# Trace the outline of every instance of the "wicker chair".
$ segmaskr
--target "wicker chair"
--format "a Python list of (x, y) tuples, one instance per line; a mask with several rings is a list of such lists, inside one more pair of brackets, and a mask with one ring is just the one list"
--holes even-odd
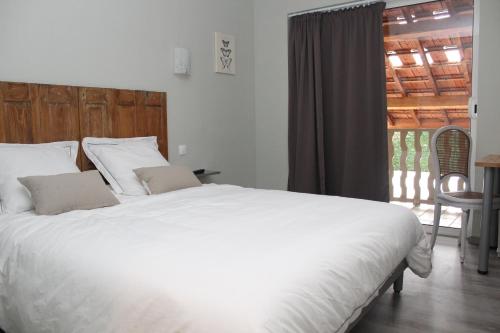
[[(434, 215), (434, 222), (431, 242), (432, 248), (434, 248), (439, 228), (442, 206), (451, 206), (463, 209), (459, 245), (461, 246), (460, 257), (462, 264), (465, 258), (465, 248), (468, 222), (471, 210), (482, 208), (483, 195), (479, 192), (471, 192), (470, 175), (472, 141), (470, 135), (462, 128), (455, 126), (448, 126), (439, 129), (432, 137), (431, 150), (433, 165), (436, 177), (434, 204), (435, 202)], [(465, 191), (457, 192), (442, 192), (442, 184), (453, 176), (461, 178), (465, 184)], [(497, 211), (500, 207), (500, 198), (495, 198), (493, 204), (493, 209)]]

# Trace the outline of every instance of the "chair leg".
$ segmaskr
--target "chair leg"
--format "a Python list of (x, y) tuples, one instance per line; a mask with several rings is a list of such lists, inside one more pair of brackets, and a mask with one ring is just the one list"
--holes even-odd
[(461, 240), (460, 259), (461, 263), (463, 264), (465, 260), (465, 252), (467, 237), (467, 228), (470, 214), (470, 210), (465, 210), (462, 214), (462, 219), (460, 236)]
[(441, 210), (442, 204), (438, 203), (436, 203), (434, 207), (434, 218), (432, 234), (431, 239), (431, 247), (433, 250), (436, 240), (439, 229), (440, 220), (441, 214)]

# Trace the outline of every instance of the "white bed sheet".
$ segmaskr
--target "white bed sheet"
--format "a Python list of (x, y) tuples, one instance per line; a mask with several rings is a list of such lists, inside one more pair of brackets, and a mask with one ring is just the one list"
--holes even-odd
[(136, 198), (118, 206), (88, 211), (76, 211), (52, 217), (35, 216), (31, 213), (0, 217), (0, 325), (10, 333), (25, 332), (175, 332), (180, 333), (343, 332), (388, 276), (405, 257), (414, 272), (425, 278), (431, 271), (431, 251), (422, 227), (415, 215), (405, 208), (387, 204), (343, 198), (249, 189), (226, 185), (207, 185), (156, 196)]

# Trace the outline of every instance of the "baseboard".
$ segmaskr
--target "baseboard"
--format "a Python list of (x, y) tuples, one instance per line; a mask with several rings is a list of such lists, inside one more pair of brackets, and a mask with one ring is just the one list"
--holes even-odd
[[(474, 245), (479, 246), (479, 237), (473, 236), (468, 239), (468, 241), (469, 243)], [(496, 251), (498, 257), (500, 258), (500, 247), (498, 247)]]
[(472, 235), (469, 239), (469, 243), (475, 245), (479, 245), (479, 237), (473, 236)]
[[(451, 228), (447, 227), (440, 227), (438, 234), (438, 236), (441, 236), (453, 238), (458, 238), (460, 234), (460, 229)], [(469, 244), (475, 245), (479, 246), (479, 237), (475, 236), (472, 236), (467, 239)], [(432, 233), (432, 226), (427, 225), (423, 225), (425, 230), (427, 234), (431, 235)], [(500, 256), (500, 247), (497, 251), (499, 258)]]
[[(445, 227), (440, 227), (438, 232), (438, 236), (443, 236), (447, 237), (458, 238), (460, 234), (460, 229)], [(429, 225), (423, 225), (424, 229), (427, 234), (432, 234), (432, 229), (433, 227)]]

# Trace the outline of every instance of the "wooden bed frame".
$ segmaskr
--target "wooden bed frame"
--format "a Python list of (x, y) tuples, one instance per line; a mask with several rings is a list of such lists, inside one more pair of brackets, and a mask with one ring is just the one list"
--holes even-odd
[[(160, 151), (168, 160), (167, 119), (167, 107), (166, 100), (167, 96), (165, 92), (159, 92), (57, 85), (5, 82), (0, 82), (0, 143), (41, 143), (59, 141), (81, 141), (85, 137), (106, 137), (117, 138), (143, 136), (157, 136)], [(82, 152), (81, 147), (77, 162), (81, 170), (94, 169), (93, 165)]]
[[(68, 140), (81, 142), (84, 137), (110, 137), (115, 138), (141, 136), (157, 136), (160, 152), (168, 159), (167, 118), (166, 92), (158, 92), (72, 86), (6, 82), (0, 82), (0, 143), (39, 143)], [(393, 285), (395, 293), (399, 294), (403, 286), (403, 275), (408, 263), (404, 260), (386, 280), (370, 303), (361, 309), (361, 313), (348, 327), (347, 332), (351, 330), (369, 310), (378, 299), (383, 294)], [(95, 168), (82, 152), (80, 144), (80, 151), (77, 162), (82, 171)], [(0, 333), (4, 333), (0, 327)]]

